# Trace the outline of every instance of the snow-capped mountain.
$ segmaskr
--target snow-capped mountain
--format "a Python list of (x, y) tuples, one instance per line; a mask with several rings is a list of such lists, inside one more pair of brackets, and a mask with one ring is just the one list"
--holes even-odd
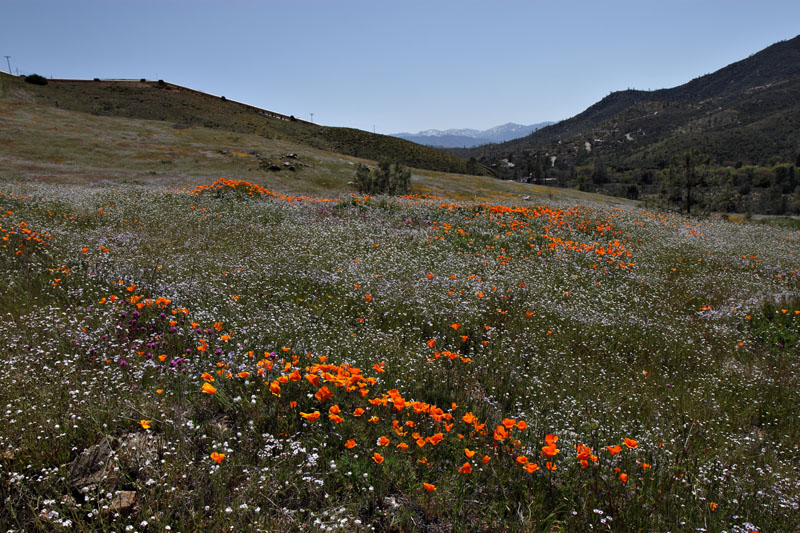
[(390, 135), (425, 145), (450, 148), (457, 147), (471, 147), (493, 143), (498, 143), (526, 136), (539, 129), (554, 123), (552, 122), (544, 122), (531, 125), (522, 125), (514, 123), (508, 123), (485, 130), (467, 129), (456, 129), (440, 130), (432, 129), (421, 131), (415, 134), (409, 133), (399, 133)]

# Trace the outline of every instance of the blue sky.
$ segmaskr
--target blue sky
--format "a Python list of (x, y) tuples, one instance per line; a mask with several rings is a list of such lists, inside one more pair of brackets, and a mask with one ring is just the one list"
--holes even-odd
[[(12, 72), (69, 78), (134, 78), (161, 79), (280, 112), (328, 125), (354, 127), (380, 133), (455, 128), (484, 129), (510, 121), (525, 124), (571, 117), (615, 90), (673, 87), (744, 58), (780, 40), (794, 38), (800, 31), (800, 0), (597, 0), (593, 1), (349, 0), (226, 1), (188, 0), (2, 0), (0, 6), (0, 56), (10, 55)], [(6, 57), (0, 57), (0, 69), (7, 70)]]

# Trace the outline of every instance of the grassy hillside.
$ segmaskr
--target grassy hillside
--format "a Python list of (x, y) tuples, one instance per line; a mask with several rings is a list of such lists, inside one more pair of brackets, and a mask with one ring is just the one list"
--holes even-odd
[(21, 78), (0, 74), (7, 94), (45, 105), (97, 115), (165, 121), (178, 126), (200, 126), (213, 129), (258, 135), (269, 139), (284, 140), (342, 154), (371, 159), (387, 158), (411, 167), (450, 172), (465, 172), (467, 163), (464, 159), (400, 139), (349, 128), (324, 127), (298, 120), (282, 120), (262, 114), (256, 108), (167, 83), (126, 81), (82, 81), (50, 80), (47, 85), (41, 86), (24, 83)]
[[(283, 140), (269, 139), (253, 134), (242, 134), (201, 127), (178, 127), (166, 122), (101, 116), (58, 109), (9, 97), (0, 101), (0, 118), (4, 127), (0, 130), (0, 181), (38, 181), (81, 184), (97, 183), (144, 184), (174, 188), (191, 186), (223, 177), (248, 181), (282, 193), (348, 198), (355, 190), (349, 183), (354, 179), (355, 165), (360, 162), (374, 165), (372, 161), (319, 150), (305, 145)], [(519, 201), (523, 198), (559, 197), (605, 201), (612, 200), (596, 195), (496, 180), (488, 177), (460, 175), (413, 169), (410, 192), (466, 200)], [(281, 168), (278, 172), (267, 170), (273, 164)], [(284, 163), (292, 165), (295, 171), (286, 170)], [(296, 153), (297, 158), (286, 157)]]

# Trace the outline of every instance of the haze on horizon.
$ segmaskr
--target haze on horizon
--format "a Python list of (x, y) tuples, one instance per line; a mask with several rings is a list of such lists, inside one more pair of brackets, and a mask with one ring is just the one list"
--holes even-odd
[[(134, 78), (161, 79), (282, 113), (324, 124), (388, 133), (457, 128), (485, 129), (509, 122), (528, 124), (572, 117), (611, 92), (628, 88), (647, 90), (676, 86), (742, 59), (778, 41), (795, 37), (800, 16), (800, 2), (779, 0), (762, 3), (741, 0), (607, 1), (574, 0), (561, 2), (485, 1), (408, 1), (322, 0), (257, 2), (242, 0), (224, 2), (177, 0), (168, 2), (149, 0), (128, 3), (103, 1), (7, 0), (2, 5), (4, 23), (0, 38), (0, 56), (10, 56), (11, 72), (61, 78)], [(7, 70), (7, 59), (1, 57), (0, 70)]]

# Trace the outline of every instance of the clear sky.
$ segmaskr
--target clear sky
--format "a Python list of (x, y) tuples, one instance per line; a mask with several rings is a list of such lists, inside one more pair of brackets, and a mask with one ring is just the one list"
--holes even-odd
[[(572, 117), (614, 90), (670, 88), (739, 60), (777, 42), (800, 34), (800, 0), (563, 0), (541, 1), (483, 0), (312, 0), (260, 1), (230, 0), (1, 0), (0, 5), (0, 56), (10, 55), (12, 72), (59, 78), (134, 78), (161, 79), (301, 118), (327, 125), (354, 127), (380, 133), (456, 128), (484, 129), (508, 122), (527, 124)], [(6, 57), (0, 57), (0, 69), (7, 70)]]

